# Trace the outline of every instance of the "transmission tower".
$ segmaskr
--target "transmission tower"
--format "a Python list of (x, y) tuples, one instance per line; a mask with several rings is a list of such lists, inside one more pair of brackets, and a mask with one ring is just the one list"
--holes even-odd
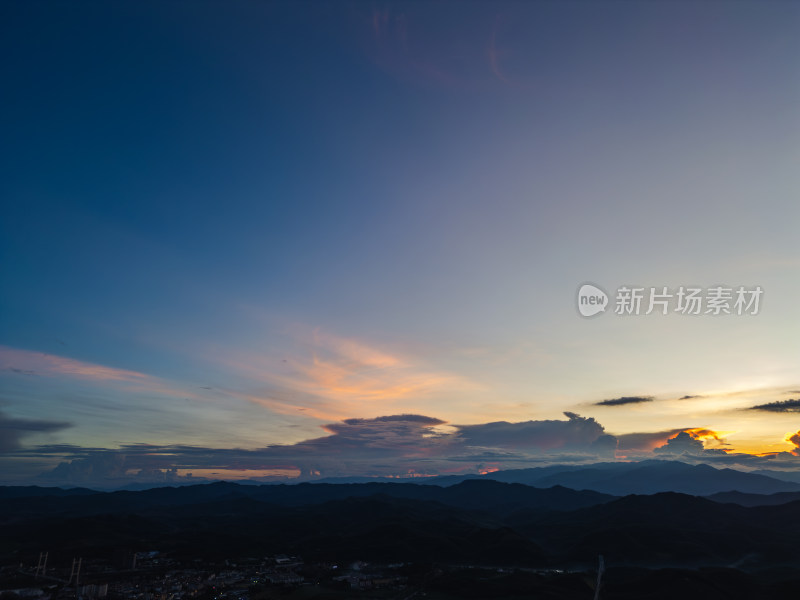
[(35, 575), (37, 578), (40, 574), (44, 576), (46, 572), (46, 565), (48, 556), (48, 552), (40, 552), (39, 558)]
[(72, 564), (70, 578), (66, 585), (69, 586), (72, 582), (74, 576), (75, 582), (76, 590), (78, 585), (82, 560), (82, 558), (74, 558)]
[(597, 578), (595, 592), (594, 596), (594, 600), (599, 600), (600, 596), (601, 581), (605, 568), (603, 556), (599, 554), (599, 562)]

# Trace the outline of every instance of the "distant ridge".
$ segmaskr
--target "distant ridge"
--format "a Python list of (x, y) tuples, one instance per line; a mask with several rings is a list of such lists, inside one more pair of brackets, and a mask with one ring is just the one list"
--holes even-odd
[(543, 488), (558, 485), (577, 490), (590, 490), (618, 496), (633, 494), (653, 494), (663, 492), (674, 492), (704, 496), (733, 490), (746, 493), (766, 494), (800, 491), (800, 483), (786, 481), (760, 474), (743, 472), (728, 468), (718, 469), (705, 464), (691, 465), (678, 461), (649, 460), (635, 463), (599, 463), (583, 466), (556, 466), (500, 471), (480, 476), (475, 475), (458, 477), (435, 478), (430, 482), (442, 485), (450, 485), (466, 479), (489, 479), (510, 483), (521, 483)]
[(800, 492), (780, 492), (772, 494), (762, 494), (744, 493), (736, 491), (722, 492), (710, 495), (708, 499), (721, 503), (731, 503), (746, 507), (767, 506), (774, 506), (786, 504), (791, 502), (800, 501)]

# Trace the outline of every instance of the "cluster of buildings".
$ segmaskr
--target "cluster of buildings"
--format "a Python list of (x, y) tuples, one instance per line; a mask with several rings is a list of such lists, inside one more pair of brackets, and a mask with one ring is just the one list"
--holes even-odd
[[(276, 586), (293, 587), (324, 584), (342, 590), (371, 590), (384, 587), (404, 588), (407, 579), (392, 573), (399, 565), (377, 567), (358, 562), (343, 566), (328, 563), (310, 564), (295, 556), (279, 555), (236, 562), (207, 563), (200, 559), (182, 562), (162, 555), (157, 551), (120, 553), (107, 559), (74, 559), (71, 567), (42, 568), (41, 558), (37, 567), (21, 565), (1, 567), (0, 572), (0, 600), (261, 600), (265, 589)], [(4, 587), (3, 581), (13, 583)]]

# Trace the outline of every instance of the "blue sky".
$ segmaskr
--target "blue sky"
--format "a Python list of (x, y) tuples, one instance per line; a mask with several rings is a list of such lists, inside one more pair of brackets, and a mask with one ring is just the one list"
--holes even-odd
[[(91, 452), (129, 456), (133, 444), (251, 450), (327, 437), (348, 418), (395, 430), (397, 421), (373, 421), (391, 415), (425, 415), (432, 422), (401, 430), (413, 436), (465, 435), (462, 426), (506, 421), (531, 434), (530, 448), (514, 460), (540, 460), (539, 423), (581, 424), (563, 411), (595, 419), (609, 436), (656, 432), (660, 444), (684, 429), (719, 433), (699, 438), (711, 449), (751, 453), (792, 453), (795, 405), (756, 406), (800, 398), (797, 298), (800, 294), (798, 153), (800, 149), (798, 6), (789, 2), (340, 2), (8, 2), (1, 8), (3, 63), (0, 271), (0, 412), (8, 440), (2, 464), (10, 479), (28, 477)], [(621, 286), (762, 286), (763, 302), (758, 315), (659, 315), (578, 317), (575, 290), (589, 280), (612, 293)], [(151, 468), (236, 470), (223, 459), (194, 464), (172, 451)], [(262, 456), (247, 468), (315, 471), (313, 465)], [(442, 450), (438, 457), (510, 451), (497, 439), (495, 445)], [(374, 461), (366, 450), (357, 462), (330, 468), (335, 472), (365, 472)], [(618, 397), (653, 398), (646, 402), (596, 405)], [(597, 433), (578, 448), (588, 458)], [(564, 461), (577, 453), (563, 441)]]

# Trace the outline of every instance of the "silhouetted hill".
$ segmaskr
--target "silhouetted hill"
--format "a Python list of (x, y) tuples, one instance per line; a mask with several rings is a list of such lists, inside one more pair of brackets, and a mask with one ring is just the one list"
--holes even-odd
[(771, 506), (784, 504), (800, 500), (800, 492), (782, 492), (771, 494), (751, 494), (734, 491), (722, 492), (707, 496), (707, 498), (716, 502), (725, 503), (733, 503), (742, 506), (754, 507), (755, 506)]
[(0, 498), (26, 498), (44, 496), (78, 496), (98, 493), (97, 491), (86, 488), (70, 488), (29, 486), (0, 486)]
[(378, 494), (399, 498), (434, 501), (456, 507), (491, 511), (499, 513), (529, 508), (533, 509), (570, 510), (612, 500), (613, 496), (591, 491), (577, 491), (557, 486), (549, 489), (540, 489), (518, 484), (507, 484), (490, 480), (480, 481), (468, 481), (446, 488), (440, 486), (405, 483), (327, 484), (267, 485), (257, 486), (223, 482), (190, 486), (157, 488), (141, 491), (94, 492), (83, 495), (60, 496), (56, 495), (39, 495), (29, 498), (18, 497), (4, 498), (0, 494), (0, 524), (5, 518), (17, 518), (42, 514), (76, 516), (144, 510), (152, 507), (171, 506), (188, 506), (247, 498), (270, 504), (285, 506), (300, 506), (355, 497), (366, 497)]
[(504, 525), (500, 520), (432, 502), (376, 495), (294, 507), (271, 505), (246, 497), (180, 506), (149, 507), (136, 512), (57, 518), (46, 516), (15, 521), (3, 526), (0, 553), (21, 550), (33, 551), (38, 547), (58, 548), (61, 553), (101, 556), (118, 547), (157, 548), (183, 556), (225, 557), (255, 554), (297, 553), (309, 558), (324, 560), (409, 560), (478, 561), (484, 563), (542, 564), (545, 560), (544, 552), (532, 541)]
[(604, 554), (616, 564), (637, 564), (653, 566), (686, 566), (692, 564), (725, 566), (735, 564), (756, 563), (781, 564), (796, 560), (800, 553), (792, 544), (789, 533), (800, 526), (792, 525), (800, 516), (800, 503), (787, 504), (779, 516), (763, 507), (747, 508), (676, 493), (662, 493), (650, 496), (627, 496), (609, 503), (565, 513), (551, 513), (527, 520), (515, 517), (512, 527), (535, 540), (548, 551), (567, 560), (587, 562), (598, 554)]
[(562, 565), (592, 566), (600, 553), (613, 565), (690, 568), (715, 566), (745, 569), (792, 568), (800, 561), (800, 547), (794, 542), (800, 534), (800, 501), (748, 507), (672, 492), (616, 498), (596, 492), (556, 487), (543, 489), (482, 479), (465, 481), (448, 487), (399, 483), (270, 485), (259, 486), (218, 483), (188, 487), (74, 495), (49, 495), (0, 499), (0, 558), (50, 549), (66, 555), (101, 556), (118, 548), (157, 549), (180, 556), (229, 557), (292, 553), (319, 560), (430, 561), (477, 564)]

